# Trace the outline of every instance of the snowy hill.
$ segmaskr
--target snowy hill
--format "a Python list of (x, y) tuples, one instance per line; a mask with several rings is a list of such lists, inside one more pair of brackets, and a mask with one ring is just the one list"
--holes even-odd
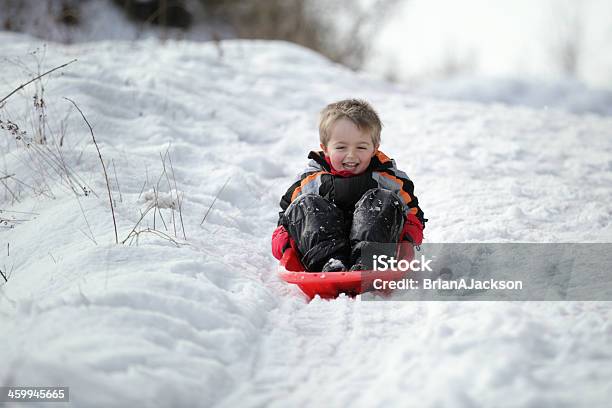
[(500, 103), (511, 105), (527, 106), (542, 109), (556, 108), (579, 114), (594, 114), (612, 116), (612, 92), (607, 90), (593, 89), (575, 80), (544, 81), (501, 78), (458, 77), (436, 82), (418, 89), (419, 95), (456, 100), (474, 101), (484, 103)]
[[(27, 149), (7, 131), (3, 133), (3, 175), (7, 175), (2, 216), (11, 220), (2, 231), (2, 270), (12, 272), (0, 291), (0, 379), (3, 385), (69, 385), (72, 406), (251, 406), (538, 406), (606, 406), (612, 395), (612, 308), (608, 302), (362, 302), (347, 298), (307, 303), (299, 291), (279, 281), (270, 251), (270, 235), (276, 224), (278, 199), (302, 167), (308, 150), (317, 148), (317, 113), (327, 103), (345, 97), (364, 97), (378, 109), (384, 123), (382, 147), (412, 178), (427, 218), (426, 240), (434, 242), (612, 242), (612, 118), (577, 116), (559, 111), (440, 101), (416, 96), (363, 74), (356, 74), (287, 42), (225, 41), (220, 44), (180, 42), (90, 43), (68, 46), (42, 43), (26, 36), (0, 33), (1, 97), (29, 78), (43, 52), (42, 71), (77, 58), (77, 62), (43, 80), (50, 140), (58, 141), (64, 125), (63, 160), (95, 194), (75, 196), (68, 183), (41, 160), (46, 151)], [(63, 96), (75, 101), (91, 123), (109, 171), (120, 242), (133, 231), (155, 226), (167, 236), (144, 231), (135, 239), (116, 246), (106, 187), (96, 149), (81, 116)], [(32, 86), (10, 98), (0, 115), (26, 128), (33, 123)], [(160, 209), (150, 209), (157, 192)]]

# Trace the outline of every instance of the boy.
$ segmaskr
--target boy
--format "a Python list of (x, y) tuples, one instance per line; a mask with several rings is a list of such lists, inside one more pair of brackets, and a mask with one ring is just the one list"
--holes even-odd
[(420, 245), (423, 237), (422, 231), (426, 220), (413, 193), (414, 186), (405, 173), (397, 169), (394, 161), (378, 150), (382, 124), (377, 114), (369, 104), (363, 100), (349, 99), (330, 104), (321, 113), (319, 128), (321, 152), (310, 152), (308, 166), (281, 199), (278, 226), (272, 236), (272, 253), (279, 260), (285, 249), (292, 245), (298, 250), (302, 263), (308, 271), (330, 272), (371, 269), (371, 260), (361, 257), (370, 243), (396, 243), (400, 241), (408, 241), (415, 245)]

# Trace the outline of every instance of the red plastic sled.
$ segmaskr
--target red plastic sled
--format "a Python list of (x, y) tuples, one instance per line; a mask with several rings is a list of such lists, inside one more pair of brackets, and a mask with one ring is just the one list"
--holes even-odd
[[(352, 297), (367, 291), (375, 291), (374, 281), (378, 279), (382, 282), (397, 281), (402, 279), (406, 276), (406, 272), (397, 270), (377, 271), (317, 272), (306, 272), (295, 249), (290, 246), (284, 253), (280, 261), (279, 272), (280, 278), (291, 284), (295, 284), (311, 299), (318, 295), (322, 298), (327, 299), (336, 298), (342, 293)], [(412, 245), (408, 243), (401, 243), (398, 249), (398, 258), (412, 260), (414, 256), (414, 251)], [(380, 292), (389, 293), (391, 290), (383, 290)]]

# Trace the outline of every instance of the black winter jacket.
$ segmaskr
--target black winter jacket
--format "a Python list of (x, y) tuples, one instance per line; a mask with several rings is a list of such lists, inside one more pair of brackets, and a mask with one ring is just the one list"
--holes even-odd
[(280, 205), (282, 210), (279, 214), (278, 226), (282, 224), (283, 214), (291, 202), (301, 195), (312, 193), (320, 195), (334, 203), (348, 215), (352, 214), (355, 204), (368, 189), (375, 188), (381, 188), (393, 191), (401, 198), (404, 209), (404, 216), (409, 219), (411, 214), (416, 217), (424, 227), (426, 220), (423, 212), (418, 205), (418, 200), (414, 193), (414, 184), (403, 171), (396, 168), (395, 161), (379, 151), (374, 156), (365, 172), (357, 176), (345, 177), (335, 174), (322, 151), (312, 152), (307, 156), (310, 160), (306, 169), (302, 171), (298, 178), (281, 198)]

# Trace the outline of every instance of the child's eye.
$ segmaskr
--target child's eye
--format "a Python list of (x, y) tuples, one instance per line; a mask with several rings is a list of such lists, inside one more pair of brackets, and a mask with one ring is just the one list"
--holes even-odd
[(366, 147), (358, 147), (359, 150), (366, 150)]
[(342, 150), (346, 147), (340, 146), (342, 147), (336, 147), (337, 150)]

